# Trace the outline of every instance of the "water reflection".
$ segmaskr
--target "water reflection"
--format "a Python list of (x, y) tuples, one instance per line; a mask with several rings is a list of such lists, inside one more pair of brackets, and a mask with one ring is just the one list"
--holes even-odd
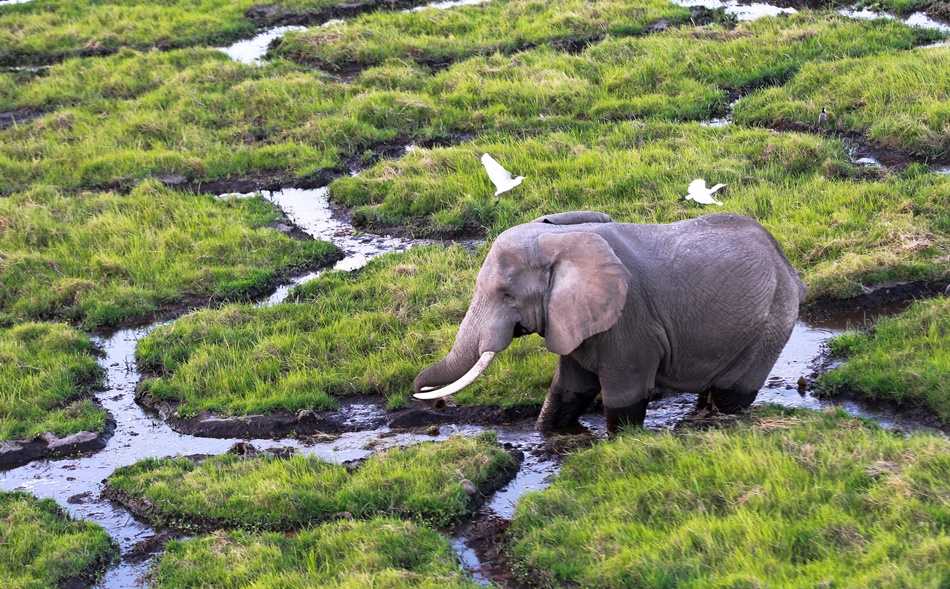
[(307, 28), (300, 26), (284, 26), (270, 29), (264, 31), (250, 39), (238, 41), (230, 46), (218, 49), (224, 52), (234, 60), (249, 65), (259, 65), (271, 42), (281, 37), (286, 33), (290, 31), (303, 31)]

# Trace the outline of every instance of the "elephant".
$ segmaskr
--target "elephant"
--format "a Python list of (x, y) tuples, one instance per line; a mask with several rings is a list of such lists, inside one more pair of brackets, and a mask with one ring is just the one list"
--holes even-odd
[(735, 413), (751, 405), (790, 336), (808, 290), (771, 233), (756, 221), (738, 214), (720, 213), (667, 224), (616, 223), (609, 215), (585, 210), (548, 215), (510, 228), (495, 239), (478, 274), (471, 303), (459, 327), (452, 350), (444, 359), (420, 371), (414, 382), (415, 398), (434, 402), (472, 383), (514, 338), (533, 333), (543, 336), (546, 348), (561, 357), (537, 421), (537, 430), (546, 431), (572, 426), (600, 393), (609, 434), (614, 434), (621, 425), (643, 425), (650, 394), (656, 385), (701, 395), (722, 412)]

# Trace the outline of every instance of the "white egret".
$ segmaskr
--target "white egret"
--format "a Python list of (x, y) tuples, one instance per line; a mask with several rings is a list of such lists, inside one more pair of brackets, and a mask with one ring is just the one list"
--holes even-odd
[(512, 189), (520, 184), (525, 179), (522, 176), (514, 177), (488, 154), (484, 153), (481, 160), (488, 174), (490, 179), (496, 188), (495, 196)]
[(723, 203), (712, 198), (712, 194), (726, 185), (724, 184), (717, 184), (711, 188), (707, 189), (704, 179), (696, 179), (689, 184), (688, 193), (684, 199), (693, 200), (698, 203), (705, 204), (716, 204), (722, 207)]

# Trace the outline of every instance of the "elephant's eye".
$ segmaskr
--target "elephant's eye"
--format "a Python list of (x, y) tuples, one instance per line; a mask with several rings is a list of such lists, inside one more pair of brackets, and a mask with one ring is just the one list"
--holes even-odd
[(502, 297), (504, 301), (509, 301), (509, 302), (514, 300), (514, 296), (509, 292), (508, 293), (507, 291), (502, 293)]

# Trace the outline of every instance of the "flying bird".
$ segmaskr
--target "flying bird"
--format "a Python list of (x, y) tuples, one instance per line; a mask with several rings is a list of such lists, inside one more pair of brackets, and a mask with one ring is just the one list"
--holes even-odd
[(716, 204), (722, 207), (723, 203), (712, 198), (712, 194), (726, 185), (724, 184), (717, 184), (711, 188), (707, 189), (704, 179), (696, 179), (689, 184), (688, 193), (684, 199), (693, 200), (698, 203), (705, 204)]
[(490, 179), (496, 188), (495, 196), (512, 189), (520, 184), (525, 178), (521, 176), (513, 178), (511, 173), (506, 170), (495, 160), (485, 152), (481, 159)]

